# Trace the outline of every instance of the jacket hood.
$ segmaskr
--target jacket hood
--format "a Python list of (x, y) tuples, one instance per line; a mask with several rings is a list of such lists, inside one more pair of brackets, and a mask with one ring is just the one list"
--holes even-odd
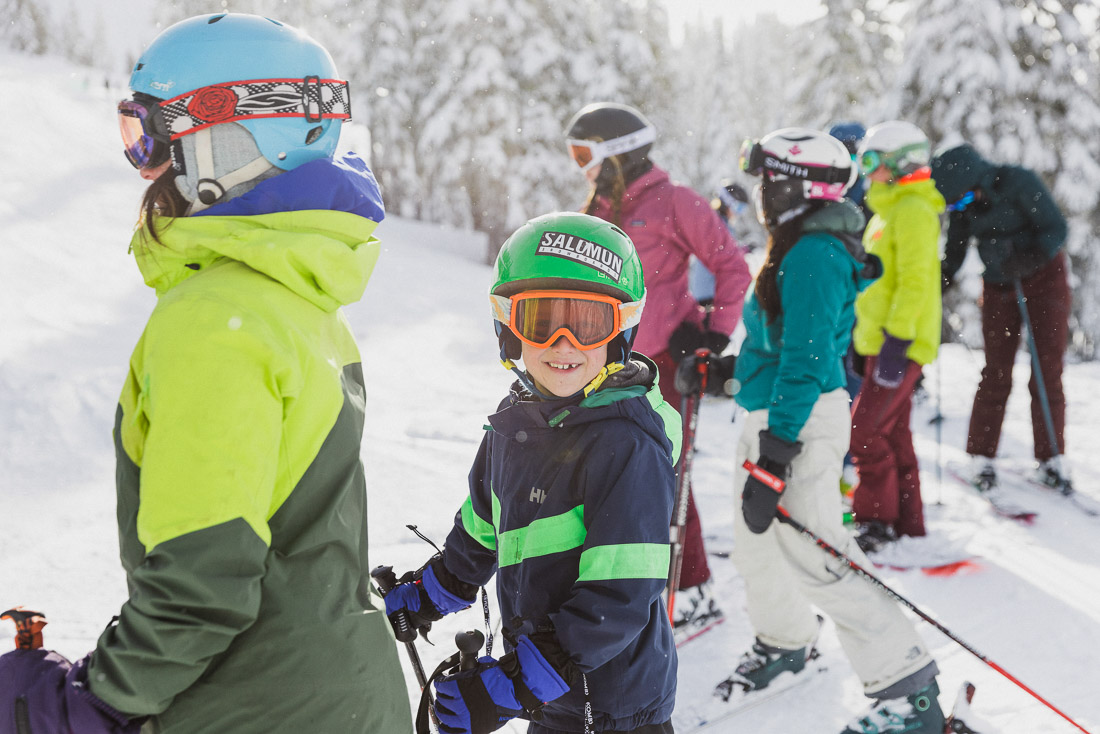
[(835, 202), (828, 202), (805, 217), (803, 225), (803, 232), (815, 232), (819, 231), (858, 234), (862, 232), (866, 222), (863, 212), (858, 206), (848, 199)]
[[(330, 312), (361, 298), (381, 250), (379, 240), (371, 235), (379, 222), (359, 213), (368, 210), (380, 220), (385, 212), (371, 204), (378, 187), (365, 165), (359, 170), (327, 159), (302, 166), (265, 182), (248, 194), (192, 217), (158, 219), (160, 243), (152, 238), (146, 226), (139, 229), (131, 240), (131, 248), (146, 284), (155, 289), (158, 296), (225, 259), (237, 261), (275, 280), (323, 310)], [(279, 209), (293, 204), (287, 197), (295, 197), (300, 205), (308, 203), (315, 208)], [(305, 184), (299, 193), (294, 193), (300, 182)], [(340, 205), (351, 211), (333, 210)]]
[(987, 174), (991, 173), (996, 166), (983, 158), (970, 144), (964, 143), (945, 151), (933, 159), (931, 164), (932, 174), (936, 187), (948, 204), (956, 202), (963, 194), (976, 188)]
[(930, 206), (935, 213), (942, 213), (945, 209), (945, 199), (938, 189), (937, 183), (930, 179), (925, 179), (897, 184), (889, 184), (881, 182), (872, 182), (867, 194), (867, 203), (875, 213), (882, 213), (890, 209), (901, 200), (913, 196), (918, 197)]
[(572, 397), (551, 401), (535, 399), (518, 381), (496, 413), (489, 417), (490, 427), (499, 434), (520, 442), (535, 441), (549, 437), (554, 430), (613, 419), (625, 419), (634, 422), (660, 443), (670, 447), (674, 462), (678, 460), (682, 436), (682, 424), (677, 410), (664, 401), (657, 386), (658, 372), (655, 364), (645, 356), (634, 352), (626, 369), (608, 378), (598, 391), (583, 399)]

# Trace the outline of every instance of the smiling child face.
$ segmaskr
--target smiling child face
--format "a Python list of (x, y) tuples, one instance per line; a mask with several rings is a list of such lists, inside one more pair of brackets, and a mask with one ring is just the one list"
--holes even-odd
[(607, 344), (591, 350), (579, 350), (564, 335), (548, 348), (541, 349), (522, 343), (522, 359), (526, 370), (541, 391), (560, 397), (567, 397), (576, 393), (595, 378), (607, 363)]

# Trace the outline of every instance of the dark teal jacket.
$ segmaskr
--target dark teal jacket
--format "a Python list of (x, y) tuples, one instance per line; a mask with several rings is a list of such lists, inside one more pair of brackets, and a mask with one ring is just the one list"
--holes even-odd
[(933, 178), (948, 204), (953, 204), (967, 192), (978, 192), (978, 198), (964, 209), (950, 214), (942, 270), (945, 278), (952, 279), (963, 263), (971, 238), (975, 238), (979, 255), (984, 265), (983, 280), (997, 284), (1012, 283), (1013, 274), (1005, 270), (1005, 264), (1011, 257), (1021, 269), (1020, 276), (1025, 278), (1036, 272), (1053, 259), (1064, 245), (1067, 233), (1067, 223), (1048, 189), (1033, 171), (1017, 166), (998, 166), (984, 159), (970, 145), (960, 145), (945, 152), (933, 161)]
[(842, 361), (850, 344), (856, 294), (870, 282), (860, 275), (865, 265), (836, 234), (842, 233), (858, 239), (863, 227), (863, 217), (853, 202), (831, 203), (806, 218), (802, 236), (783, 259), (777, 280), (783, 312), (771, 323), (753, 295), (747, 300), (743, 318), (747, 333), (735, 369), (736, 401), (747, 410), (769, 409), (769, 430), (784, 440), (795, 441), (819, 396), (847, 384)]

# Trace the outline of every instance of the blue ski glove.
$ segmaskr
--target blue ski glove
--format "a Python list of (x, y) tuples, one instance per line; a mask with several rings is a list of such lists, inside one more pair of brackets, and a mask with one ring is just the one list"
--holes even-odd
[(881, 387), (892, 389), (899, 387), (904, 378), (908, 362), (906, 354), (908, 347), (912, 344), (912, 340), (903, 340), (896, 337), (883, 330), (885, 339), (879, 354), (875, 370), (872, 376), (874, 382)]
[(397, 635), (401, 635), (395, 615), (403, 610), (407, 615), (412, 634), (408, 639), (397, 638), (402, 642), (409, 642), (415, 639), (416, 631), (423, 629), (426, 633), (431, 627), (431, 623), (440, 619), (445, 615), (469, 607), (473, 601), (461, 598), (446, 589), (440, 582), (434, 569), (434, 564), (429, 564), (419, 576), (413, 574), (408, 580), (404, 580), (387, 593), (384, 599), (387, 615)]
[(0, 657), (0, 734), (21, 734), (25, 732), (71, 732), (75, 734), (138, 734), (142, 722), (131, 720), (91, 693), (86, 686), (87, 667), (90, 655), (73, 665), (63, 655), (43, 649), (17, 649)]
[(510, 720), (526, 712), (537, 711), (547, 702), (558, 698), (569, 690), (569, 686), (559, 673), (547, 660), (527, 636), (520, 636), (513, 651), (505, 655), (498, 661), (489, 656), (481, 657), (474, 668), (441, 678), (433, 684), (436, 692), (435, 710), (440, 724), (440, 730), (446, 734), (487, 734), (501, 728)]
[(798, 441), (790, 442), (777, 437), (768, 430), (759, 432), (760, 446), (760, 457), (755, 464), (747, 460), (743, 465), (749, 472), (742, 494), (742, 512), (747, 526), (752, 533), (760, 534), (766, 531), (777, 514), (778, 503), (786, 485), (786, 481), (789, 475), (789, 464), (801, 451), (802, 443)]

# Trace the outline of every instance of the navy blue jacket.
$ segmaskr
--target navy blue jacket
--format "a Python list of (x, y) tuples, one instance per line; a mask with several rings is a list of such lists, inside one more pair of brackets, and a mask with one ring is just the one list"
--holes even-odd
[[(656, 367), (635, 353), (633, 360), (643, 361), (642, 384), (626, 384), (614, 374), (600, 390), (584, 400), (539, 401), (514, 390), (493, 415), (470, 474), (470, 495), (459, 512), (442, 554), (446, 569), (463, 582), (483, 586), (496, 571), (499, 606), (505, 624), (517, 634), (528, 634), (550, 622), (563, 649), (588, 680), (596, 730), (629, 729), (669, 720), (674, 704), (677, 662), (671, 628), (661, 598), (670, 564), (669, 538), (681, 428), (679, 414), (663, 401), (656, 387)], [(561, 731), (583, 731), (584, 687), (578, 686), (543, 708), (542, 725)]]

